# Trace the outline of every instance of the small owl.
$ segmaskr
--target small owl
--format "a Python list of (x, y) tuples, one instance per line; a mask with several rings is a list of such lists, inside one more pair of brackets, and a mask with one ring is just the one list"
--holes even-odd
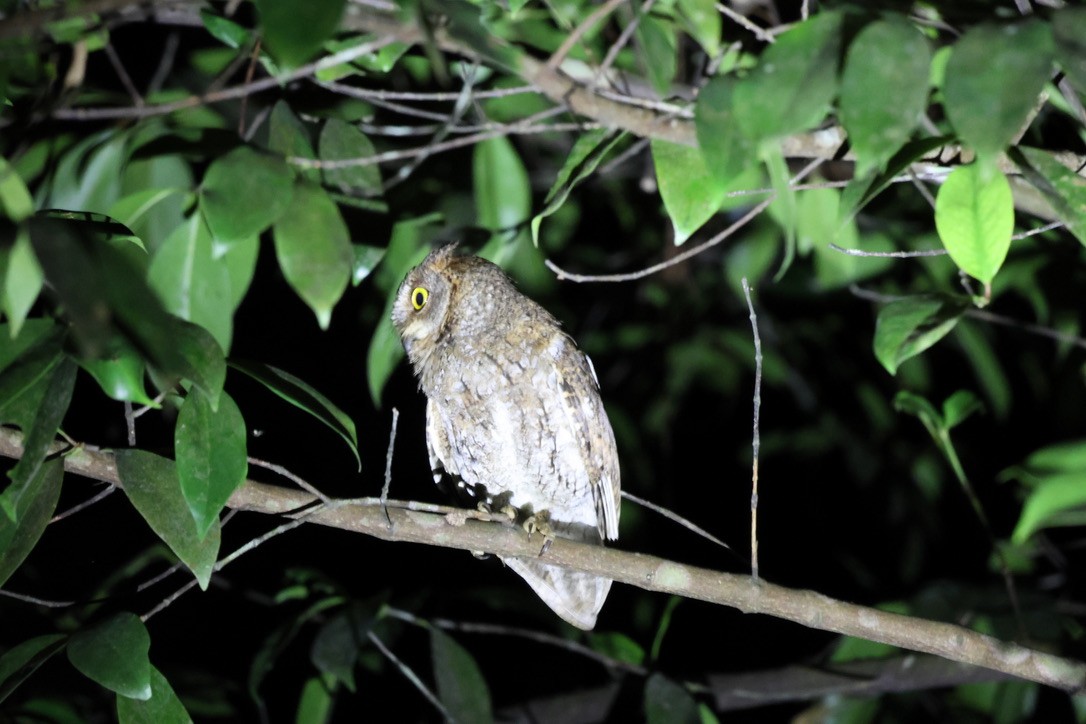
[[(431, 252), (400, 284), (391, 316), (426, 399), (426, 432), (430, 463), (436, 482), (449, 475), (459, 487), (491, 505), (498, 499), (538, 522), (554, 536), (598, 544), (618, 538), (620, 475), (614, 435), (601, 400), (592, 363), (550, 313), (519, 292), (501, 268), (479, 257), (455, 255), (455, 244)], [(613, 581), (524, 558), (503, 558), (559, 616), (580, 629), (592, 629)]]

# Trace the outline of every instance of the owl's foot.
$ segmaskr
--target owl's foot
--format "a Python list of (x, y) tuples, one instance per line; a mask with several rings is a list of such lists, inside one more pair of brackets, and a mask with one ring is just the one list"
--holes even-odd
[(543, 555), (550, 547), (553, 542), (554, 537), (550, 522), (550, 512), (547, 510), (541, 510), (525, 519), (523, 526), (530, 538), (534, 533), (540, 533), (544, 538), (544, 542), (538, 555)]
[(485, 501), (481, 501), (476, 505), (479, 511), (492, 515), (496, 513), (507, 517), (509, 522), (515, 522), (518, 515), (517, 509), (510, 504), (511, 493), (506, 492), (495, 496), (488, 496)]

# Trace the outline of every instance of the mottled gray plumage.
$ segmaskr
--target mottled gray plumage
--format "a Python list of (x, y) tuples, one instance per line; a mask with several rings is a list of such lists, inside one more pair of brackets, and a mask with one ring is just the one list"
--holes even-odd
[[(498, 266), (475, 256), (457, 256), (452, 245), (436, 250), (406, 276), (398, 291), (391, 316), (427, 401), (426, 437), (436, 481), (445, 473), (462, 482), (469, 492), (485, 486), (486, 496), (510, 495), (509, 503), (526, 515), (545, 513), (552, 535), (595, 543), (617, 538), (620, 494), (619, 466), (613, 433), (600, 398), (592, 365), (552, 315), (521, 293)], [(592, 629), (612, 581), (523, 558), (504, 558), (506, 564), (528, 581), (537, 594), (563, 618), (582, 629)]]

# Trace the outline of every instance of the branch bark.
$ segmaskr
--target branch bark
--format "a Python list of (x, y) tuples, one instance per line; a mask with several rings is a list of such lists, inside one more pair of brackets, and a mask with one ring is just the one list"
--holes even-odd
[[(647, 590), (667, 593), (785, 619), (812, 628), (844, 634), (930, 654), (961, 663), (979, 666), (1076, 693), (1086, 690), (1086, 664), (983, 635), (957, 625), (915, 618), (836, 600), (813, 591), (791, 589), (739, 575), (686, 565), (649, 555), (556, 539), (541, 558), (549, 563), (602, 576)], [(468, 520), (462, 525), (451, 525), (445, 516), (411, 510), (388, 509), (391, 525), (379, 506), (350, 505), (307, 512), (307, 521), (397, 542), (409, 542), (526, 558), (540, 556), (541, 536), (526, 537), (522, 531), (499, 524)], [(317, 501), (310, 493), (248, 480), (229, 500), (229, 508), (265, 514), (285, 515)], [(78, 448), (64, 454), (66, 471), (123, 487), (111, 453)], [(9, 428), (0, 428), (0, 456), (17, 459), (22, 457), (22, 434)], [(68, 448), (59, 440), (54, 447), (58, 453)]]

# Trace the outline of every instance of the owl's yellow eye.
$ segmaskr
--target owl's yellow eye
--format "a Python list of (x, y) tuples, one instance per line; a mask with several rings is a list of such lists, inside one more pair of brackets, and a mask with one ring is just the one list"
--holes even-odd
[(429, 295), (429, 290), (423, 287), (415, 287), (411, 293), (411, 298), (412, 304), (415, 310), (421, 310), (427, 302)]

